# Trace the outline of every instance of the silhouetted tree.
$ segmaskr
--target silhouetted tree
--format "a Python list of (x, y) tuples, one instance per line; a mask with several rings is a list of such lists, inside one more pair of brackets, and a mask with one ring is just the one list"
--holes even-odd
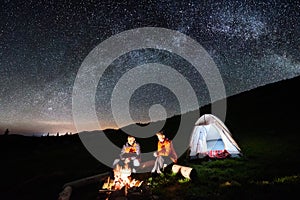
[(8, 135), (9, 133), (9, 129), (6, 129), (4, 133), (4, 135)]
[(49, 137), (49, 131), (47, 134), (47, 137)]
[(56, 136), (59, 136), (59, 132), (58, 131)]

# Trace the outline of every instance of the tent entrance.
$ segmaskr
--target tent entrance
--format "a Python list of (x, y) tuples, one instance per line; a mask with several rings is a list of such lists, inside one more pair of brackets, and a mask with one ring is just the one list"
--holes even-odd
[(213, 150), (224, 150), (225, 148), (223, 140), (220, 138), (219, 139), (209, 140), (207, 142), (207, 149), (208, 151)]

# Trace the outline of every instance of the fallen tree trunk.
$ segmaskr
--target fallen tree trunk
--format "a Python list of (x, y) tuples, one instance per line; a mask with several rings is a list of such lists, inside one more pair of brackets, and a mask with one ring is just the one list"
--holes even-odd
[(189, 179), (193, 179), (196, 175), (196, 173), (194, 169), (190, 167), (183, 166), (175, 164), (172, 167), (172, 172), (176, 174), (180, 172), (180, 174), (184, 177)]
[(70, 200), (71, 194), (74, 189), (90, 184), (99, 182), (103, 180), (108, 176), (109, 176), (109, 172), (105, 172), (107, 173), (104, 173), (88, 177), (77, 180), (70, 182), (67, 183), (63, 185), (63, 190), (60, 194), (59, 192), (59, 196), (58, 200)]
[(72, 191), (72, 187), (68, 186), (66, 187), (65, 187), (61, 193), (60, 192), (58, 200), (69, 200), (71, 196)]

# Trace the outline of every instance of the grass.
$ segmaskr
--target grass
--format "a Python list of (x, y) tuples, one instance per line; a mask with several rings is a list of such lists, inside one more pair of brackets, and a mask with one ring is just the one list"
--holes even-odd
[[(186, 161), (183, 155), (179, 160), (179, 164), (191, 167), (196, 171), (197, 177), (191, 180), (167, 171), (164, 175), (153, 177), (145, 181), (150, 187), (153, 193), (163, 199), (283, 199), (287, 199), (297, 194), (300, 184), (300, 175), (299, 171), (300, 161), (298, 156), (300, 135), (293, 131), (282, 133), (273, 131), (259, 132), (244, 132), (233, 135), (243, 151), (243, 157), (220, 160), (199, 161), (198, 163)], [(0, 185), (1, 199), (57, 199), (59, 193), (66, 182), (97, 174), (108, 169), (91, 156), (83, 146), (78, 138), (74, 136), (68, 138), (58, 137), (43, 138), (10, 136), (6, 137), (0, 136), (0, 145), (2, 165)], [(80, 199), (91, 200), (96, 198), (100, 185), (91, 185), (74, 191), (71, 199), (75, 200)]]
[(275, 199), (287, 199), (297, 194), (300, 187), (300, 172), (299, 174), (300, 159), (296, 156), (299, 149), (298, 141), (300, 140), (299, 135), (292, 133), (287, 133), (283, 135), (277, 135), (273, 132), (265, 133), (247, 133), (240, 135), (239, 142), (240, 146), (243, 151), (244, 156), (240, 158), (232, 158), (220, 160), (212, 160), (195, 163), (182, 161), (183, 165), (191, 167), (196, 170), (197, 174), (196, 178), (189, 181), (182, 181), (182, 177), (177, 177), (175, 181), (172, 174), (167, 174), (163, 176), (156, 177), (156, 179), (151, 181), (153, 192), (165, 199), (264, 199), (268, 198)]

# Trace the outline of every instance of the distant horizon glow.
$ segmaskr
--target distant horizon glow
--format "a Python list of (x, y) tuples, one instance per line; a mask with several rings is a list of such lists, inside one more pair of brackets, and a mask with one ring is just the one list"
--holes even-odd
[[(54, 121), (45, 122), (39, 121), (33, 127), (32, 122), (24, 123), (18, 123), (7, 125), (2, 125), (1, 129), (0, 130), (0, 135), (4, 133), (6, 129), (8, 129), (10, 134), (14, 134), (27, 135), (31, 136), (32, 134), (43, 135), (47, 135), (48, 133), (51, 135), (55, 135), (58, 133), (64, 135), (62, 134), (69, 133), (74, 133), (72, 134), (78, 133), (72, 121), (68, 122)], [(124, 124), (124, 126), (120, 127), (113, 126), (108, 123), (106, 123), (106, 124), (102, 130), (111, 129), (118, 129), (131, 124)], [(141, 123), (146, 124), (150, 122), (151, 121), (140, 121), (135, 123)], [(99, 123), (104, 124), (103, 122), (99, 122)], [(23, 127), (21, 128), (18, 127)], [(99, 130), (101, 129), (96, 129)]]

